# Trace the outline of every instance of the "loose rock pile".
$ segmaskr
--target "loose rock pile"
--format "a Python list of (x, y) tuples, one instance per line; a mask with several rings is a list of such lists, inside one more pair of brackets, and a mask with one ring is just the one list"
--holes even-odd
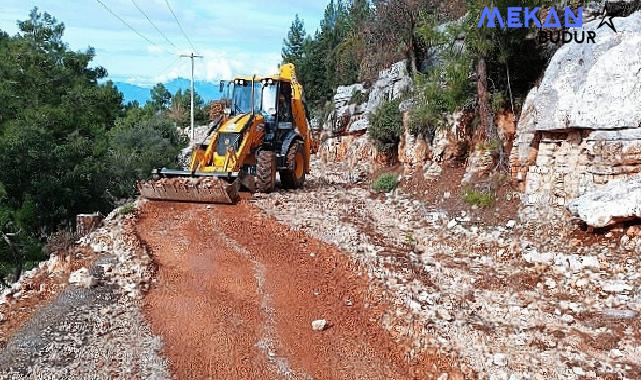
[[(20, 379), (24, 378), (49, 379), (140, 378), (161, 379), (169, 378), (166, 362), (158, 354), (161, 344), (158, 338), (152, 336), (139, 310), (139, 301), (150, 283), (153, 272), (152, 262), (147, 251), (135, 235), (133, 227), (135, 219), (132, 215), (122, 217), (115, 211), (107, 217), (103, 227), (81, 239), (79, 248), (91, 249), (96, 258), (92, 265), (74, 270), (69, 277), (69, 285), (49, 304), (39, 310), (8, 342), (6, 347), (0, 353), (0, 379)], [(65, 267), (60, 264), (60, 259), (53, 257), (25, 278), (45, 271), (51, 275), (64, 274)], [(14, 300), (21, 297), (13, 290), (10, 295), (3, 295), (3, 301)]]
[(639, 238), (615, 232), (605, 237), (585, 242), (565, 226), (545, 225), (524, 225), (512, 220), (505, 226), (486, 225), (465, 212), (455, 215), (433, 208), (397, 191), (378, 198), (365, 188), (333, 184), (313, 178), (306, 189), (296, 192), (279, 193), (258, 199), (256, 204), (281, 221), (342, 248), (367, 272), (376, 289), (383, 289), (394, 307), (381, 322), (398, 341), (411, 340), (407, 349), (410, 356), (424, 350), (439, 348), (458, 358), (469, 376), (494, 379), (522, 379), (641, 378), (641, 268)]

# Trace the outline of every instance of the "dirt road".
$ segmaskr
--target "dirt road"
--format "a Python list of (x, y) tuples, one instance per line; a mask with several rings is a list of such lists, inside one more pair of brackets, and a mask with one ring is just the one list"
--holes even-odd
[[(358, 274), (341, 252), (300, 232), (292, 231), (265, 215), (243, 200), (236, 206), (213, 206), (173, 203), (149, 202), (144, 206), (137, 228), (138, 234), (148, 245), (158, 266), (156, 282), (146, 298), (144, 311), (154, 333), (165, 341), (164, 354), (169, 360), (172, 372), (177, 378), (250, 379), (308, 378), (321, 379), (391, 379), (434, 378), (449, 370), (447, 361), (437, 357), (421, 357), (409, 363), (402, 348), (390, 340), (389, 335), (379, 327), (380, 310), (385, 307), (369, 289), (367, 279)], [(325, 331), (312, 331), (311, 322), (319, 319), (326, 319), (330, 325)]]

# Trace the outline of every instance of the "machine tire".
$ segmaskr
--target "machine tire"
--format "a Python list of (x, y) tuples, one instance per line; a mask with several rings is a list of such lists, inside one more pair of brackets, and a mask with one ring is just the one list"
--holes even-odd
[(257, 158), (255, 183), (256, 187), (256, 191), (263, 193), (270, 193), (274, 191), (276, 179), (275, 180), (276, 175), (275, 154), (271, 151), (260, 151)]
[(303, 187), (305, 180), (305, 171), (304, 164), (305, 160), (304, 151), (304, 144), (300, 141), (294, 141), (289, 148), (286, 159), (288, 169), (279, 172), (282, 186), (288, 189), (295, 189)]

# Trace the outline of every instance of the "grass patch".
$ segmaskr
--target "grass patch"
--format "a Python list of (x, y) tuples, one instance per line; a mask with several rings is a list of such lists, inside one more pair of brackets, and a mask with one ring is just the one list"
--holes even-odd
[(495, 194), (491, 192), (478, 190), (471, 188), (466, 188), (463, 192), (463, 198), (464, 202), (471, 205), (475, 205), (481, 207), (488, 207), (493, 205), (496, 199)]
[(383, 173), (374, 181), (372, 185), (372, 189), (378, 192), (390, 192), (396, 188), (398, 184), (398, 178), (396, 174), (392, 173)]

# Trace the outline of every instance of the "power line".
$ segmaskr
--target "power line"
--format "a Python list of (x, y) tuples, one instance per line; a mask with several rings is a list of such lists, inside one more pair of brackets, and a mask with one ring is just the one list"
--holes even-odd
[(139, 32), (125, 20), (110, 9), (104, 2), (100, 0), (96, 0), (99, 4), (105, 8), (108, 12), (116, 18), (122, 23), (129, 28), (129, 29), (149, 43), (154, 46), (158, 46), (159, 47), (166, 52), (166, 51), (163, 47), (152, 41), (144, 35), (143, 34)]
[(164, 32), (162, 32), (150, 18), (147, 14), (135, 1), (136, 0), (131, 0), (132, 3), (137, 9), (147, 20), (152, 26), (164, 39), (164, 40), (176, 49), (178, 49), (178, 48), (174, 43), (170, 41)]
[(190, 39), (183, 28), (177, 17), (168, 0), (164, 0), (169, 10), (173, 16), (179, 27), (182, 33), (185, 37), (192, 49), (192, 52), (196, 50)]

